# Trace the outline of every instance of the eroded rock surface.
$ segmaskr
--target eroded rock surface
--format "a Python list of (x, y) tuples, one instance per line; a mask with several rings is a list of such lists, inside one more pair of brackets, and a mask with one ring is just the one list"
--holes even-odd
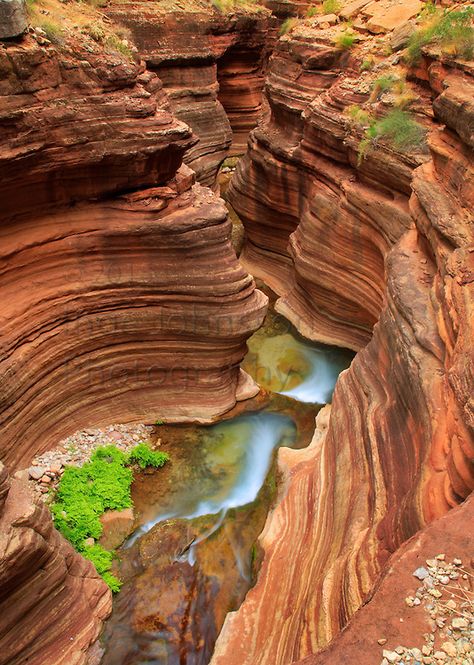
[[(269, 519), (261, 538), (265, 556), (259, 579), (238, 612), (229, 616), (217, 644), (212, 664), (285, 665), (315, 654), (334, 639), (371, 593), (391, 554), (416, 532), (464, 500), (474, 488), (471, 386), (473, 382), (473, 220), (472, 67), (469, 63), (448, 62), (430, 53), (408, 74), (418, 98), (412, 108), (429, 130), (429, 150), (402, 151), (381, 142), (358, 163), (356, 152), (362, 134), (343, 111), (350, 104), (361, 104), (372, 92), (355, 73), (356, 63), (330, 46), (323, 34), (297, 29), (280, 43), (273, 57), (267, 90), (271, 113), (252, 134), (249, 153), (232, 184), (232, 202), (244, 220), (249, 235), (243, 258), (253, 273), (264, 277), (282, 296), (279, 307), (307, 336), (357, 348), (364, 347), (337, 383), (326, 435), (317, 437), (309, 451), (280, 451), (280, 465), (287, 479), (283, 499)], [(353, 652), (333, 647), (341, 660)]]
[(96, 573), (92, 564), (78, 555), (54, 528), (49, 511), (40, 500), (35, 502), (25, 482), (16, 478), (9, 478), (4, 466), (0, 463), (0, 661), (4, 665), (42, 665), (53, 663), (60, 665), (82, 665), (88, 662), (88, 649), (98, 636), (103, 621), (111, 611), (112, 602), (110, 590)]
[(218, 169), (232, 147), (231, 154), (243, 154), (249, 130), (255, 126), (261, 105), (261, 92), (270, 39), (269, 30), (272, 24), (270, 13), (259, 5), (230, 12), (216, 10), (206, 2), (192, 2), (189, 6), (163, 7), (159, 2), (112, 2), (106, 13), (130, 29), (136, 44), (149, 69), (156, 72), (162, 81), (168, 94), (173, 113), (191, 127), (200, 141), (186, 153), (185, 161), (197, 174), (198, 182), (214, 187)]
[(266, 300), (237, 261), (230, 242), (231, 228), (223, 202), (194, 182), (194, 174), (181, 164), (182, 156), (194, 142), (189, 127), (172, 116), (160, 80), (138, 63), (120, 55), (88, 50), (74, 42), (59, 49), (41, 47), (30, 39), (0, 50), (1, 67), (2, 145), (0, 150), (1, 242), (1, 400), (2, 458), (10, 464), (26, 466), (33, 455), (49, 448), (62, 437), (85, 427), (113, 422), (153, 422), (159, 418), (208, 420), (232, 407), (237, 399), (253, 395), (255, 390), (238, 368), (245, 351), (245, 340), (263, 319)]

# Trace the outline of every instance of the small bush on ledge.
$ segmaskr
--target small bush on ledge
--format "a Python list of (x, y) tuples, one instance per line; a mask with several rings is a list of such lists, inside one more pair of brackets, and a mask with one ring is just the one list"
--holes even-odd
[(297, 18), (293, 17), (294, 18), (288, 18), (284, 20), (280, 28), (279, 33), (280, 35), (284, 35), (288, 33), (292, 28), (296, 26), (298, 22), (299, 22)]
[(413, 65), (417, 63), (421, 56), (423, 47), (432, 44), (439, 47), (442, 53), (450, 54), (466, 59), (474, 58), (474, 29), (473, 25), (474, 17), (474, 7), (466, 7), (453, 11), (445, 10), (441, 15), (436, 6), (429, 15), (430, 19), (426, 26), (414, 33), (409, 41), (405, 58), (408, 64)]
[(379, 138), (385, 139), (396, 148), (403, 151), (407, 151), (420, 148), (425, 144), (426, 135), (426, 131), (424, 127), (414, 120), (410, 113), (400, 108), (394, 108), (384, 117), (378, 120), (373, 120), (365, 132), (365, 136), (359, 144), (358, 155), (358, 164), (360, 164), (367, 154), (374, 146)]
[(79, 552), (93, 563), (96, 569), (114, 593), (122, 586), (120, 580), (111, 573), (113, 554), (94, 541), (101, 537), (102, 531), (101, 515), (107, 510), (122, 510), (132, 506), (132, 502), (130, 489), (133, 479), (133, 473), (129, 466), (136, 463), (142, 469), (151, 466), (157, 468), (162, 467), (170, 457), (161, 451), (153, 451), (147, 444), (137, 444), (128, 455), (112, 445), (97, 448), (92, 455), (90, 460), (81, 467), (67, 467), (61, 479), (54, 502), (51, 507), (55, 526), (74, 547)]
[(357, 37), (352, 31), (348, 30), (342, 32), (336, 36), (334, 42), (337, 47), (343, 49), (348, 49), (352, 48)]

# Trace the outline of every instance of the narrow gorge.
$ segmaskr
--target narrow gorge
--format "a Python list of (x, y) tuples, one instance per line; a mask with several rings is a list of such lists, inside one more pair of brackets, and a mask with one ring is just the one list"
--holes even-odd
[(0, 665), (306, 665), (471, 664), (474, 654), (474, 413), (473, 390), (474, 358), (474, 10), (469, 2), (405, 0), (326, 0), (319, 2), (228, 0), (0, 0)]

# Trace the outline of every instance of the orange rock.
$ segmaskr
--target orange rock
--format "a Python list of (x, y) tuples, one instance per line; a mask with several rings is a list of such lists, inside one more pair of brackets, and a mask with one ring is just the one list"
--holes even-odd
[(99, 518), (103, 527), (103, 532), (100, 538), (99, 543), (105, 548), (109, 550), (113, 550), (121, 545), (125, 539), (132, 531), (134, 522), (134, 515), (132, 507), (120, 511), (116, 510), (108, 510)]
[(387, 8), (387, 3), (382, 2), (374, 3), (373, 8), (371, 5), (371, 17), (366, 26), (371, 32), (376, 34), (389, 32), (399, 27), (405, 23), (410, 19), (418, 15), (423, 7), (423, 3), (419, 0), (403, 0), (397, 1)]
[(78, 554), (53, 527), (50, 513), (43, 503), (34, 500), (26, 483), (15, 478), (9, 480), (4, 466), (0, 463), (0, 584), (3, 592), (0, 601), (0, 659), (4, 662), (30, 663), (34, 665), (54, 664), (63, 665), (73, 663), (84, 665), (88, 662), (88, 650), (99, 635), (103, 622), (111, 611), (111, 593), (92, 565)]

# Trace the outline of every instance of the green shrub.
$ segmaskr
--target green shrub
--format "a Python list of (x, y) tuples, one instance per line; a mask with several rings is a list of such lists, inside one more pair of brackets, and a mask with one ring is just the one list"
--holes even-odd
[(131, 452), (129, 456), (129, 462), (136, 464), (142, 469), (149, 467), (161, 468), (169, 459), (169, 455), (160, 451), (154, 451), (147, 445), (142, 443), (137, 445)]
[(423, 28), (414, 33), (409, 40), (405, 59), (410, 64), (415, 64), (420, 59), (423, 47), (431, 44), (438, 45), (442, 52), (451, 51), (456, 55), (468, 59), (474, 57), (474, 29), (472, 25), (474, 17), (474, 7), (465, 7), (459, 10), (451, 11), (445, 10), (442, 15), (435, 13), (433, 19)]
[(323, 14), (338, 14), (340, 11), (342, 7), (341, 2), (338, 1), (340, 0), (324, 0), (323, 4), (322, 5), (322, 10)]
[(133, 53), (130, 47), (126, 44), (120, 38), (115, 35), (109, 35), (106, 40), (105, 43), (109, 51), (117, 52), (125, 56), (130, 59), (134, 58), (133, 57)]
[(294, 17), (290, 18), (288, 18), (284, 20), (280, 28), (279, 35), (283, 35), (289, 32), (298, 23), (298, 19)]
[(373, 89), (376, 89), (382, 92), (384, 92), (392, 89), (397, 79), (394, 75), (385, 75), (375, 80), (373, 85)]
[(375, 59), (371, 57), (364, 60), (361, 65), (361, 71), (368, 71), (372, 70), (375, 64)]
[(109, 587), (113, 593), (119, 592), (122, 585), (122, 583), (116, 576), (109, 572), (105, 572), (102, 576), (103, 579)]
[(383, 118), (379, 120), (373, 120), (366, 131), (364, 137), (359, 144), (358, 151), (358, 163), (360, 164), (374, 144), (377, 139), (382, 138), (386, 140), (399, 150), (406, 151), (419, 148), (425, 143), (426, 131), (424, 127), (414, 120), (408, 112), (399, 108), (394, 108)]
[(110, 570), (113, 558), (113, 554), (98, 544), (93, 544), (95, 545), (85, 547), (82, 553), (84, 557), (91, 561), (94, 565), (98, 573), (101, 575)]
[(98, 21), (94, 23), (88, 24), (83, 28), (82, 32), (89, 35), (93, 40), (99, 43), (104, 42), (106, 35), (105, 31), (103, 27)]
[(165, 420), (160, 419), (156, 420), (155, 425), (160, 426), (164, 424), (165, 424), (164, 421)]
[(122, 510), (132, 506), (132, 502), (130, 490), (133, 478), (132, 470), (126, 466), (135, 462), (142, 468), (148, 466), (161, 467), (169, 458), (166, 453), (152, 451), (146, 444), (138, 444), (128, 456), (113, 445), (100, 447), (95, 450), (89, 462), (80, 467), (67, 467), (62, 476), (51, 509), (56, 527), (73, 546), (86, 558), (92, 561), (97, 570), (114, 592), (120, 588), (120, 581), (110, 573), (113, 555), (98, 544), (91, 545), (85, 544), (88, 538), (99, 539), (102, 533), (101, 515), (107, 510)]
[(419, 147), (424, 143), (426, 132), (425, 128), (413, 119), (410, 114), (401, 109), (393, 109), (383, 118), (377, 122), (377, 134), (382, 137), (388, 138), (396, 147), (402, 150), (407, 150)]
[(47, 38), (54, 44), (58, 44), (62, 42), (63, 36), (63, 29), (57, 24), (50, 20), (45, 20), (40, 23), (39, 26), (44, 32)]
[(335, 44), (338, 48), (345, 49), (350, 49), (353, 45), (356, 39), (356, 35), (350, 31), (346, 31), (339, 33), (335, 39)]
[(309, 6), (306, 13), (307, 17), (309, 18), (313, 17), (319, 13), (319, 9), (317, 6), (311, 5), (313, 6)]
[(369, 125), (372, 120), (371, 114), (363, 109), (357, 105), (351, 105), (346, 109), (346, 113), (356, 122), (361, 125)]

